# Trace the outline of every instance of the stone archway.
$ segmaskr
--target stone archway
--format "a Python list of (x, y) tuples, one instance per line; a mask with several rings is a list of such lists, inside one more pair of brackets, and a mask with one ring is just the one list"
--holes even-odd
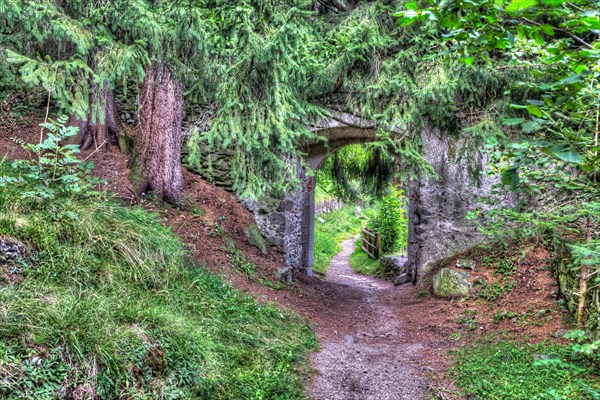
[[(354, 144), (363, 144), (378, 141), (376, 131), (370, 128), (359, 128), (347, 126), (339, 126), (335, 127), (328, 127), (318, 131), (320, 135), (327, 137), (326, 143), (322, 141), (309, 145), (304, 161), (312, 170), (316, 170), (320, 168), (328, 156), (334, 153), (343, 147)], [(302, 213), (302, 222), (301, 231), (303, 247), (302, 251), (304, 260), (300, 263), (306, 271), (308, 275), (312, 275), (312, 267), (314, 260), (314, 231), (316, 177), (310, 176), (305, 176), (304, 195)]]
[[(484, 173), (487, 158), (474, 148), (469, 148), (464, 138), (444, 134), (436, 129), (425, 129), (421, 135), (423, 156), (432, 166), (437, 176), (423, 177), (410, 181), (408, 190), (409, 204), (408, 214), (409, 220), (408, 254), (407, 270), (415, 281), (425, 274), (436, 261), (463, 251), (481, 242), (482, 238), (474, 222), (467, 219), (468, 211), (478, 210), (480, 217), (485, 218), (486, 207), (477, 200), (482, 197), (489, 197), (496, 178), (489, 178)], [(289, 268), (310, 274), (314, 256), (314, 219), (315, 213), (314, 178), (306, 175), (306, 171), (299, 167), (298, 177), (305, 183), (302, 189), (285, 197), (289, 203), (286, 209), (286, 242), (284, 248), (286, 264)], [(313, 169), (319, 168), (328, 155), (347, 145), (372, 142), (378, 140), (375, 131), (370, 127), (359, 127), (340, 124), (319, 129), (319, 134), (327, 138), (327, 142), (317, 142), (308, 146), (305, 163)], [(496, 198), (497, 202), (508, 205), (514, 205), (516, 199), (510, 194), (503, 198)]]
[[(490, 178), (483, 173), (473, 176), (473, 171), (483, 171), (487, 162), (486, 157), (466, 142), (466, 138), (444, 133), (434, 127), (421, 131), (422, 155), (432, 166), (436, 176), (423, 176), (409, 182), (408, 188), (409, 206), (408, 269), (415, 281), (422, 276), (434, 262), (465, 250), (483, 240), (474, 223), (466, 218), (469, 211), (477, 210), (480, 218), (485, 219), (486, 207), (478, 202), (478, 198), (490, 196), (492, 187), (499, 180)], [(310, 126), (322, 139), (306, 145), (304, 160), (297, 159), (297, 178), (304, 183), (297, 191), (286, 193), (283, 198), (266, 196), (257, 202), (242, 201), (254, 215), (259, 228), (268, 243), (283, 253), (285, 266), (290, 271), (303, 271), (310, 274), (313, 260), (314, 240), (314, 180), (307, 175), (303, 165), (316, 169), (320, 166), (328, 155), (347, 145), (372, 142), (378, 140), (373, 123), (342, 113), (333, 113), (335, 117)], [(515, 205), (517, 200), (511, 193), (504, 197), (495, 199), (496, 204)], [(228, 176), (228, 172), (219, 170), (219, 179), (205, 178), (216, 183)], [(228, 158), (227, 153), (218, 157)]]

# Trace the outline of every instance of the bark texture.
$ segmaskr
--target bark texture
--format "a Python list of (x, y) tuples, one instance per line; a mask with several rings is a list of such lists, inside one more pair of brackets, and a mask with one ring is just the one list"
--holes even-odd
[(104, 108), (104, 118), (94, 117), (91, 111), (85, 120), (82, 120), (73, 114), (70, 118), (69, 125), (79, 127), (79, 134), (72, 139), (71, 143), (79, 144), (82, 150), (101, 147), (109, 151), (113, 141), (118, 143), (121, 150), (126, 153), (128, 150), (126, 143), (124, 130), (118, 115), (113, 93), (108, 87), (101, 89), (94, 85), (94, 89), (90, 99), (90, 105), (98, 104)]
[(159, 201), (165, 201), (174, 204), (182, 197), (184, 180), (182, 174), (181, 153), (182, 123), (183, 113), (183, 85), (173, 77), (171, 70), (165, 63), (148, 65), (141, 91), (138, 132), (136, 136), (134, 150), (131, 159), (131, 170), (130, 179), (135, 189), (138, 194), (151, 189)]

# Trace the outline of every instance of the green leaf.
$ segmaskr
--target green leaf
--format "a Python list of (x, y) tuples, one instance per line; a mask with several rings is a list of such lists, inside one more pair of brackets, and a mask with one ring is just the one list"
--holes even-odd
[(583, 157), (580, 153), (567, 144), (558, 144), (550, 148), (550, 152), (556, 157), (566, 162), (579, 163), (582, 161)]
[(578, 82), (581, 80), (581, 76), (580, 74), (577, 74), (570, 76), (559, 81), (559, 83), (564, 84), (569, 84)]
[(517, 125), (521, 124), (525, 122), (525, 119), (523, 118), (506, 118), (508, 119), (503, 119), (502, 122), (504, 125), (511, 126)]
[(514, 45), (515, 39), (513, 34), (509, 31), (505, 32), (507, 33), (507, 37), (511, 45)]
[(526, 9), (534, 6), (537, 5), (537, 0), (511, 0), (511, 2), (505, 9), (506, 12), (514, 12)]
[(527, 133), (530, 133), (538, 131), (541, 129), (541, 126), (538, 122), (534, 121), (529, 121), (522, 125), (522, 130)]
[(526, 108), (529, 113), (530, 114), (541, 118), (542, 117), (542, 113), (540, 108), (538, 106), (534, 105), (527, 105)]
[(536, 31), (536, 32), (532, 34), (532, 38), (539, 46), (543, 46), (545, 43), (545, 42), (542, 36), (539, 31)]
[(553, 27), (550, 25), (541, 25), (540, 28), (544, 34), (548, 35), (549, 36), (554, 36), (555, 34), (554, 27)]
[(514, 165), (502, 171), (501, 176), (501, 180), (502, 184), (509, 186), (511, 191), (516, 191), (520, 182), (518, 171), (519, 165)]

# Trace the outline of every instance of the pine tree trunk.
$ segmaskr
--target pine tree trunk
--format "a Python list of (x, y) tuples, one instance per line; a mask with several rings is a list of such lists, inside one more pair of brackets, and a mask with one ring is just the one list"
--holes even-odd
[(111, 143), (113, 138), (117, 140), (122, 152), (127, 153), (128, 149), (126, 144), (125, 133), (121, 122), (117, 114), (116, 104), (114, 98), (113, 92), (107, 87), (100, 89), (95, 85), (93, 85), (93, 92), (90, 98), (90, 106), (97, 104), (104, 108), (104, 117), (98, 116), (94, 117), (91, 111), (85, 120), (80, 120), (74, 113), (69, 120), (69, 125), (79, 127), (79, 134), (69, 141), (80, 145), (81, 150), (87, 150), (91, 148), (103, 148), (110, 151)]
[(141, 90), (138, 131), (132, 156), (130, 160), (131, 166), (130, 178), (135, 190), (138, 194), (151, 189), (159, 201), (166, 201), (172, 204), (176, 203), (182, 197), (184, 180), (182, 174), (181, 153), (182, 123), (183, 113), (183, 85), (173, 77), (172, 72), (165, 63), (154, 64), (147, 67), (144, 81)]

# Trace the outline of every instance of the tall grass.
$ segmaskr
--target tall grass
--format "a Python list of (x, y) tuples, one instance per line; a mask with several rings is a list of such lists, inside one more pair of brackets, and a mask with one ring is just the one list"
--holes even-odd
[[(303, 399), (303, 380), (307, 373), (306, 360), (308, 352), (316, 347), (315, 335), (298, 317), (269, 304), (262, 304), (233, 289), (222, 279), (193, 264), (179, 239), (152, 214), (138, 207), (128, 208), (107, 199), (78, 197), (57, 199), (51, 204), (21, 197), (22, 189), (0, 187), (0, 236), (16, 239), (28, 247), (31, 256), (9, 270), (0, 269), (0, 274), (16, 274), (22, 277), (14, 283), (0, 287), (0, 399), (99, 398), (106, 399)], [(5, 173), (9, 167), (0, 164)]]

